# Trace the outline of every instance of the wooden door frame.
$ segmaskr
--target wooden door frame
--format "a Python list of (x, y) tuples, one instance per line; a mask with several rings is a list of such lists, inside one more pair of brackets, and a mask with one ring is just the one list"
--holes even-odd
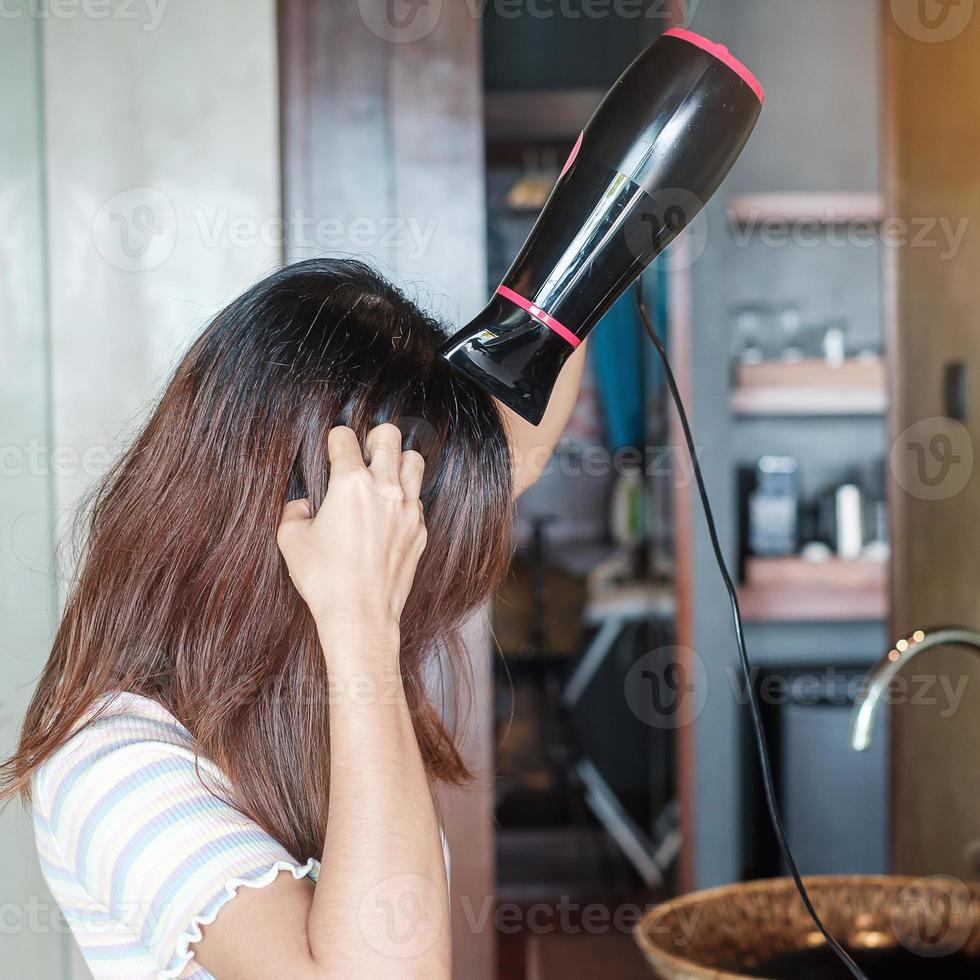
[(309, 0), (277, 0), (277, 37), (280, 117), (279, 121), (281, 174), (281, 214), (286, 216), (297, 211), (313, 213), (312, 169), (313, 165), (311, 141), (313, 106), (312, 64), (310, 10)]
[[(494, 738), (492, 720), (492, 648), (485, 609), (477, 612), (464, 629), (463, 640), (473, 670), (467, 690), (473, 700), (473, 710), (460, 712), (470, 720), (458, 739), (458, 747), (475, 778), (463, 789), (437, 788), (436, 794), (451, 855), (454, 975), (473, 980), (492, 980), (496, 975), (496, 936), (493, 904), (495, 897), (495, 864), (493, 818), (494, 780)], [(316, 216), (323, 203), (316, 166), (314, 134), (317, 122), (325, 117), (343, 127), (337, 105), (317, 90), (316, 25), (314, 21), (317, 0), (278, 0), (277, 14), (280, 93), (281, 208), (287, 222), (292, 215)], [(391, 156), (376, 162), (388, 192), (399, 177), (404, 185), (399, 188), (405, 197), (415, 196), (426, 171), (416, 169), (413, 154), (419, 155), (411, 133), (398, 119), (398, 106), (391, 107), (385, 94), (381, 115), (403, 127), (392, 141)], [(461, 46), (474, 39), (467, 25), (454, 10), (455, 19), (441, 21)], [(381, 59), (389, 66), (399, 58), (425, 59), (425, 49), (410, 52), (411, 44), (386, 49)], [(457, 220), (468, 199), (463, 195), (450, 198), (451, 219)], [(447, 124), (472, 136), (468, 115), (461, 120), (453, 116)], [(352, 26), (342, 8), (330, 11), (344, 30)], [(472, 115), (483, 131), (482, 90), (480, 103)], [(482, 278), (466, 301), (478, 293), (482, 303), (485, 286)], [(388, 43), (366, 35), (375, 56), (378, 44)], [(365, 175), (365, 186), (378, 181), (378, 171)], [(441, 44), (435, 31), (423, 44)], [(457, 156), (466, 144), (451, 141)], [(403, 61), (398, 65), (403, 73), (415, 67)], [(352, 17), (356, 16), (356, 5), (348, 0)], [(479, 181), (482, 194), (483, 177), (481, 156)], [(468, 249), (470, 255), (480, 255), (479, 249)], [(399, 153), (407, 159), (399, 167)], [(457, 68), (464, 62), (461, 56), (456, 61)], [(395, 92), (391, 99), (406, 97)], [(448, 715), (455, 706), (446, 705)], [(478, 58), (472, 66), (479, 71)], [(339, 4), (342, 0), (321, 0)], [(398, 200), (388, 206), (398, 208)]]
[[(889, 79), (896, 58), (888, 2), (879, 2), (881, 56), (880, 61), (881, 124), (879, 132), (881, 183), (885, 215), (897, 214), (898, 176), (898, 159), (896, 101)], [(884, 345), (888, 395), (886, 416), (887, 444), (891, 445), (898, 430), (898, 421), (902, 416), (901, 409), (898, 361), (899, 319), (898, 311), (899, 291), (899, 263), (897, 249), (884, 248), (882, 256), (882, 305)], [(896, 491), (891, 481), (886, 481), (889, 539), (893, 544), (889, 557), (888, 610), (887, 622), (890, 636), (898, 636), (894, 612), (898, 606), (897, 583), (904, 580), (899, 550), (893, 546), (903, 522), (904, 494)], [(889, 799), (887, 808), (889, 841), (887, 847), (889, 866), (893, 867), (896, 859), (893, 829), (897, 814), (896, 795), (893, 790), (896, 776), (896, 755), (894, 739), (889, 739), (888, 760)]]

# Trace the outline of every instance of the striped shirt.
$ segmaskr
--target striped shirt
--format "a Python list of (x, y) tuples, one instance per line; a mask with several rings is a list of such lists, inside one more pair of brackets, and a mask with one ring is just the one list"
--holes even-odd
[(195, 756), (193, 738), (159, 703), (126, 692), (112, 696), (103, 715), (79, 731), (37, 771), (32, 781), (34, 826), (42, 872), (95, 978), (209, 978), (210, 974), (194, 962), (191, 945), (201, 939), (201, 926), (211, 923), (242, 886), (261, 887), (272, 882), (282, 870), (298, 879), (319, 874), (317, 860), (298, 861), (256, 824), (210, 791), (197, 772), (198, 765), (208, 784), (226, 791), (227, 783), (213, 762)]

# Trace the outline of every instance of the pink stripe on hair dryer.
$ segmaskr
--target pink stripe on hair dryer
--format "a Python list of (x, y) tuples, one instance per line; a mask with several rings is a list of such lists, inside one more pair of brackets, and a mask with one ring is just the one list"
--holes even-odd
[(661, 36), (640, 55), (612, 87), (584, 129), (527, 241), (486, 309), (443, 344), (441, 355), (528, 421), (539, 424), (563, 363), (612, 305), (652, 261), (689, 224), (722, 182), (745, 146), (761, 112), (765, 92), (752, 73), (721, 46), (686, 30), (674, 29)]

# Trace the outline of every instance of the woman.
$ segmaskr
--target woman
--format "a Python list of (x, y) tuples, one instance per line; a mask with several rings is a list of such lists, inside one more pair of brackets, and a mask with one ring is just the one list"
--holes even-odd
[(94, 501), (86, 554), (14, 755), (3, 768), (2, 793), (31, 799), (42, 869), (96, 977), (449, 977), (450, 945), (446, 868), (430, 784), (462, 782), (468, 774), (426, 685), (427, 663), (439, 648), (458, 658), (455, 633), (469, 611), (487, 598), (508, 562), (512, 497), (540, 472), (570, 412), (581, 370), (581, 354), (569, 362), (541, 427), (529, 427), (437, 357), (442, 330), (386, 282), (357, 262), (314, 260), (285, 268), (249, 290), (215, 318), (185, 356), (149, 422)]

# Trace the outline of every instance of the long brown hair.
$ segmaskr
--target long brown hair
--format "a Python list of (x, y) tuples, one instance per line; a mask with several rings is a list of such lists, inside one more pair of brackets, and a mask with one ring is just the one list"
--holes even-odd
[(509, 562), (512, 517), (510, 455), (501, 420), (492, 399), (435, 355), (444, 335), (437, 324), (370, 268), (359, 262), (321, 259), (291, 265), (256, 285), (218, 314), (184, 357), (149, 422), (93, 499), (85, 553), (50, 655), (28, 711), (17, 751), (0, 770), (0, 801), (28, 791), (31, 774), (67, 740), (102, 696), (124, 690), (157, 700), (191, 731), (200, 754), (217, 762), (230, 782), (239, 806), (300, 859), (318, 854), (324, 837), (329, 779), (328, 679), (312, 618), (289, 580), (274, 538), (285, 501), (308, 495), (315, 510), (325, 495), (328, 477), (326, 437), (332, 425), (350, 425), (362, 438), (379, 422), (394, 421), (427, 461), (422, 495), (429, 540), (401, 621), (401, 669), (427, 771), (433, 780), (461, 782), (467, 771), (427, 692), (426, 666), (440, 647), (459, 660), (457, 631), (467, 613), (488, 596)]

